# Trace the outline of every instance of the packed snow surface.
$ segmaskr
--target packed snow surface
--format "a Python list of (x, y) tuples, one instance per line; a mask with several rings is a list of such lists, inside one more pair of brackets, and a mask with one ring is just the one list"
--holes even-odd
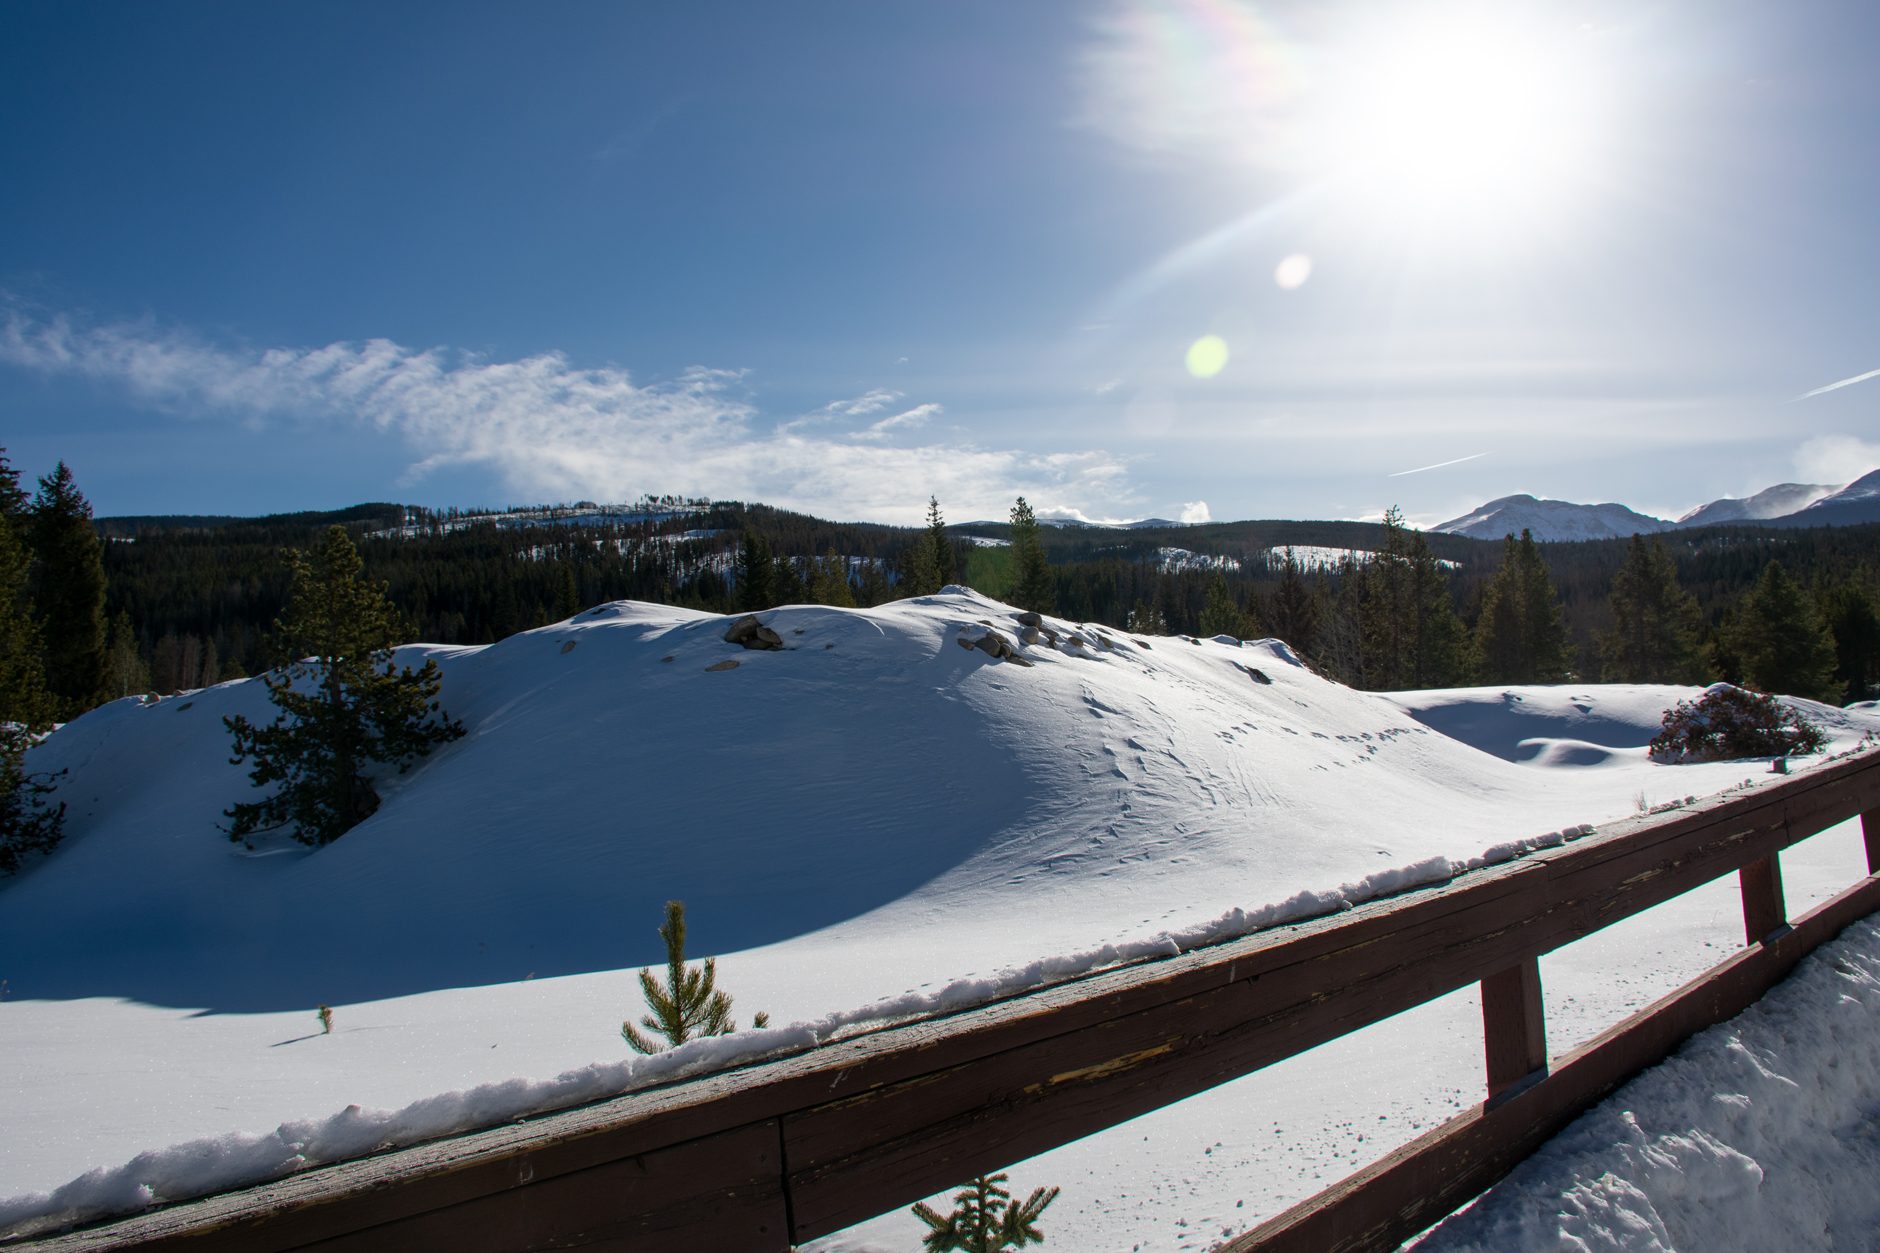
[[(481, 649), (411, 645), (403, 659), (440, 662), (445, 706), (469, 731), (406, 775), (382, 778), (380, 811), (335, 844), (314, 852), (281, 837), (244, 849), (218, 833), (223, 809), (249, 793), (221, 720), (272, 712), (257, 680), (96, 709), (49, 736), (30, 764), (59, 775), (69, 834), (57, 853), (0, 888), (0, 1231), (65, 1222), (274, 1176), (315, 1163), (589, 1100), (896, 1018), (948, 1010), (1132, 958), (1166, 953), (1437, 879), (1634, 811), (1739, 784), (1767, 763), (1658, 767), (1641, 748), (1665, 707), (1693, 688), (1589, 687), (1366, 695), (1318, 678), (1281, 643), (1144, 637), (1051, 619), (1031, 644), (1011, 607), (956, 589), (863, 611), (794, 605), (759, 615), (785, 642), (782, 651), (746, 651), (723, 640), (730, 618), (622, 601)], [(1391, 1021), (1388, 1043), (1364, 1034), (1024, 1165), (1067, 1187), (1052, 1229), (1076, 1247), (1204, 1248), (1475, 1099), (1481, 1082), (1466, 994)], [(766, 1009), (775, 1027), (630, 1058), (618, 1024), (639, 1011), (633, 971), (664, 960), (656, 931), (666, 899), (685, 900), (692, 955), (714, 954), (740, 1021)], [(1639, 978), (1567, 953), (1549, 986), (1566, 1039), (1650, 999), (1663, 957)], [(1627, 959), (1691, 950), (1700, 969), (1717, 906), (1693, 907), (1624, 942)], [(821, 1242), (824, 1249), (914, 1249), (919, 1234), (902, 1213)], [(1880, 716), (1809, 705), (1843, 749), (1880, 724)], [(1200, 1130), (1259, 1126), (1269, 1143), (1196, 1143)]]

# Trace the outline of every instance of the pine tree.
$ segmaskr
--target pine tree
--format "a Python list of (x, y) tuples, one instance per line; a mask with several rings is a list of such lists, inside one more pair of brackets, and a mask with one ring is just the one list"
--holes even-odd
[(105, 578), (101, 542), (93, 525), (91, 506), (77, 488), (69, 467), (61, 460), (51, 475), (41, 478), (31, 508), (34, 559), (32, 585), (45, 647), (46, 687), (54, 697), (60, 717), (73, 717), (102, 701), (106, 684)]
[(953, 579), (953, 551), (936, 497), (930, 496), (925, 529), (916, 539), (910, 551), (905, 591), (906, 596), (922, 596), (934, 594)]
[(1755, 588), (1742, 600), (1732, 626), (1732, 641), (1746, 684), (1761, 691), (1835, 702), (1843, 685), (1835, 680), (1836, 658), (1833, 638), (1819, 616), (1814, 603), (1777, 560), (1767, 563)]
[(1463, 681), (1470, 665), (1466, 630), (1455, 610), (1447, 574), (1428, 546), (1427, 538), (1420, 532), (1412, 532), (1408, 544), (1408, 560), (1411, 571), (1412, 636), (1406, 663), (1405, 681), (1410, 688), (1421, 689), (1451, 687)]
[(1335, 587), (1327, 599), (1320, 629), (1318, 657), (1332, 679), (1350, 686), (1364, 686), (1371, 669), (1368, 643), (1363, 628), (1363, 603), (1366, 593), (1364, 566), (1348, 552), (1340, 560)]
[(1045, 613), (1054, 611), (1054, 583), (1049, 571), (1040, 536), (1039, 526), (1032, 508), (1023, 497), (1018, 497), (1010, 514), (1010, 537), (1015, 569), (1015, 580), (1012, 601), (1021, 609)]
[(1377, 690), (1392, 690), (1413, 686), (1408, 680), (1415, 637), (1416, 581), (1400, 510), (1393, 505), (1383, 516), (1384, 542), (1361, 569), (1360, 621), (1366, 665), (1356, 685)]
[(935, 591), (951, 583), (955, 576), (955, 556), (953, 547), (936, 497), (930, 496), (926, 525), (926, 539)]
[[(636, 1052), (650, 1054), (685, 1043), (690, 1039), (730, 1034), (738, 1029), (731, 1016), (732, 1000), (728, 993), (716, 988), (715, 958), (707, 958), (700, 969), (686, 964), (684, 902), (672, 899), (666, 903), (666, 919), (659, 932), (667, 951), (667, 978), (663, 988), (649, 968), (639, 971), (641, 990), (649, 1011), (640, 1021), (645, 1033), (629, 1022), (622, 1022), (621, 1035)], [(768, 1027), (769, 1014), (760, 1011), (752, 1020), (755, 1028)], [(661, 1037), (666, 1042), (662, 1045), (653, 1036)]]
[(1524, 530), (1519, 541), (1506, 536), (1503, 561), (1484, 593), (1476, 637), (1483, 679), (1492, 683), (1539, 684), (1565, 682), (1571, 665), (1560, 605), (1549, 574), (1529, 531)]
[(773, 559), (771, 567), (771, 585), (773, 602), (778, 605), (804, 603), (813, 600), (797, 561), (788, 557), (779, 556)]
[(819, 604), (854, 608), (855, 603), (846, 560), (831, 548), (815, 564), (811, 590), (812, 599)]
[(135, 630), (127, 613), (121, 609), (110, 623), (107, 640), (104, 698), (111, 700), (147, 692), (151, 687), (150, 673), (140, 654)]
[(930, 1229), (922, 1239), (925, 1253), (997, 1253), (1045, 1242), (1045, 1237), (1035, 1224), (1060, 1192), (1058, 1187), (1035, 1189), (1024, 1202), (1013, 1204), (1011, 1194), (1001, 1186), (1009, 1180), (1005, 1173), (973, 1178), (954, 1197), (955, 1209), (944, 1216), (922, 1202), (915, 1205), (912, 1212)]
[(1851, 701), (1867, 700), (1880, 693), (1880, 603), (1870, 582), (1863, 579), (1848, 579), (1823, 589), (1819, 596), (1822, 617), (1834, 639), (1837, 659), (1836, 677), (1843, 685), (1840, 700)]
[(1292, 548), (1285, 548), (1278, 584), (1270, 600), (1267, 616), (1274, 633), (1302, 657), (1316, 656), (1322, 609), (1320, 599), (1306, 580), (1301, 566)]
[(5, 448), (0, 446), (0, 518), (4, 518), (16, 528), (16, 539), (19, 539), (20, 531), (28, 523), (29, 496), (19, 485), (19, 473), (8, 461)]
[(1614, 628), (1600, 639), (1602, 678), (1606, 682), (1695, 684), (1705, 682), (1709, 676), (1700, 643), (1701, 622), (1697, 603), (1678, 583), (1675, 566), (1662, 541), (1633, 535), (1625, 562), (1614, 577), (1610, 599)]
[(556, 600), (552, 617), (558, 621), (564, 621), (570, 619), (580, 612), (579, 595), (572, 563), (565, 560), (560, 563), (557, 577)]
[[(27, 773), (24, 757), (37, 735), (52, 725), (54, 703), (44, 686), (38, 629), (26, 607), (27, 555), (4, 505), (0, 505), (0, 875), (14, 873), (29, 855), (49, 851), (60, 841), (65, 806), (48, 803), (50, 783)], [(0, 496), (12, 480), (4, 459), (0, 457)]]
[(257, 788), (279, 783), (277, 792), (259, 801), (238, 803), (227, 810), (230, 839), (240, 841), (258, 831), (288, 825), (299, 842), (319, 847), (331, 842), (376, 811), (380, 798), (364, 771), (371, 762), (395, 764), (401, 772), (437, 745), (462, 736), (464, 728), (441, 713), (436, 697), (441, 681), (435, 662), (428, 659), (419, 671), (396, 668), (390, 654), (401, 626), (382, 586), (361, 579), (362, 563), (343, 526), (331, 526), (311, 556), (291, 554), (292, 591), (286, 611), (275, 624), (276, 646), (289, 664), (264, 678), (272, 702), (282, 711), (271, 725), (256, 726), (240, 715), (223, 719), (234, 739), (232, 762), (255, 761), (249, 777)]
[(1210, 582), (1199, 622), (1199, 634), (1206, 637), (1221, 635), (1244, 638), (1250, 634), (1246, 616), (1235, 602), (1224, 575), (1217, 573)]
[(738, 607), (743, 612), (757, 612), (771, 608), (776, 604), (773, 565), (769, 548), (763, 537), (755, 531), (746, 529), (741, 540), (737, 581)]

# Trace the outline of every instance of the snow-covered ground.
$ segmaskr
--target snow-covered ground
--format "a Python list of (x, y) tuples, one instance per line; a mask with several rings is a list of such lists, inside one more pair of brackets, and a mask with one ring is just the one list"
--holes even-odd
[[(1641, 747), (1681, 688), (1574, 687), (1371, 695), (1340, 688), (1299, 667), (1281, 643), (1153, 638), (1060, 622), (1015, 665), (962, 645), (992, 629), (1017, 642), (1010, 607), (955, 589), (866, 611), (797, 605), (761, 615), (787, 642), (783, 652), (749, 652), (722, 642), (726, 618), (623, 601), (478, 650), (414, 645), (444, 668), (444, 703), (470, 734), (383, 788), (380, 812), (328, 849), (233, 846), (216, 831), (221, 811), (247, 790), (245, 771), (230, 764), (223, 715), (268, 716), (262, 685), (246, 680), (151, 703), (123, 700), (76, 719), (35, 751), (35, 768), (63, 771), (69, 837), (57, 854), (0, 888), (0, 1225), (141, 1204), (614, 1092), (746, 1052), (823, 1038), (858, 1022), (943, 1008), (1137, 954), (1195, 943), (1465, 865), (1488, 849), (1736, 784), (1767, 765), (1654, 766)], [(1481, 1097), (1479, 1014), (1467, 991), (1261, 1073), (1014, 1168), (1015, 1183), (1065, 1188), (1044, 1226), (1066, 1248), (1205, 1249)], [(1566, 1048), (1711, 963), (1741, 939), (1734, 887), (1728, 880), (1544, 959), (1552, 1043)], [(662, 959), (656, 929), (667, 898), (685, 899), (693, 955), (715, 954), (741, 1021), (763, 1008), (779, 1026), (654, 1059), (629, 1059), (617, 1027), (639, 1009), (632, 971)], [(1840, 830), (1784, 859), (1794, 909), (1863, 873), (1856, 839)], [(903, 1211), (820, 1242), (824, 1250), (917, 1249), (921, 1227)], [(1880, 725), (1874, 712), (1809, 706), (1844, 749)]]

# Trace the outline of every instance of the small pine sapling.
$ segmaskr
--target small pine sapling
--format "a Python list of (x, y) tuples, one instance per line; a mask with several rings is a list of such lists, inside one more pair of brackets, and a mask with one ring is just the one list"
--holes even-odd
[[(663, 987), (648, 968), (639, 972), (640, 986), (649, 1011), (640, 1021), (645, 1033), (630, 1022), (622, 1022), (621, 1035), (638, 1053), (651, 1054), (695, 1038), (730, 1034), (738, 1028), (731, 1016), (732, 1002), (729, 994), (715, 987), (715, 958), (706, 958), (700, 968), (686, 966), (684, 902), (667, 901), (665, 924), (658, 930), (668, 950), (667, 978)], [(752, 1023), (758, 1029), (769, 1025), (769, 1014), (759, 1011)], [(663, 1037), (663, 1046), (655, 1037)]]
[(322, 1034), (330, 1034), (332, 1030), (333, 1013), (331, 1007), (325, 1004), (320, 1004), (317, 1010), (317, 1016), (322, 1028)]
[(971, 1179), (954, 1197), (955, 1209), (944, 1216), (922, 1202), (911, 1208), (930, 1230), (922, 1239), (925, 1253), (995, 1253), (1045, 1242), (1045, 1237), (1035, 1224), (1059, 1193), (1059, 1187), (1036, 1188), (1024, 1202), (1013, 1204), (1010, 1193), (1000, 1186), (1009, 1180), (1005, 1173)]

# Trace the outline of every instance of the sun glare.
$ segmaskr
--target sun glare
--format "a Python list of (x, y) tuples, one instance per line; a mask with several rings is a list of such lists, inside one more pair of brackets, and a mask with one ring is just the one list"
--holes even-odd
[(1601, 100), (1581, 51), (1584, 31), (1521, 22), (1521, 6), (1502, 8), (1458, 8), (1439, 15), (1419, 7), (1416, 19), (1353, 32), (1326, 87), (1320, 158), (1368, 211), (1424, 220), (1439, 218), (1470, 229), (1509, 215), (1565, 207), (1577, 183), (1589, 175)]

